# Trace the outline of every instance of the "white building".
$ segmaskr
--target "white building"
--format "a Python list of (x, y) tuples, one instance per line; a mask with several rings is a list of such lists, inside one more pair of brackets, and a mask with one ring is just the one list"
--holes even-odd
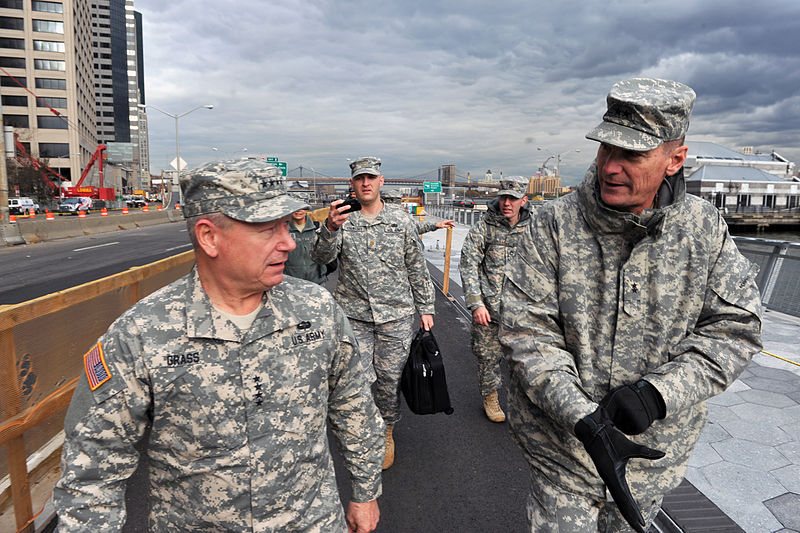
[(686, 179), (687, 192), (706, 199), (720, 209), (727, 209), (727, 212), (743, 212), (772, 211), (796, 208), (800, 205), (800, 185), (797, 181), (784, 179), (760, 169), (746, 166), (730, 166), (711, 164), (703, 164)]
[(748, 167), (758, 169), (783, 179), (790, 180), (795, 170), (795, 163), (790, 162), (775, 152), (768, 154), (753, 153), (752, 147), (746, 148), (738, 152), (712, 142), (698, 141), (687, 141), (686, 143), (689, 149), (684, 168), (687, 177), (704, 165), (712, 165), (722, 167)]

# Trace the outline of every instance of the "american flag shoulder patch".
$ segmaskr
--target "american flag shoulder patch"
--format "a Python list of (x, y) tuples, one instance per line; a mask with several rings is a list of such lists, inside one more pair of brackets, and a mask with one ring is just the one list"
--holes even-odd
[(94, 391), (107, 381), (111, 379), (111, 374), (104, 358), (102, 346), (99, 341), (91, 350), (84, 355), (84, 364), (86, 373), (91, 390)]

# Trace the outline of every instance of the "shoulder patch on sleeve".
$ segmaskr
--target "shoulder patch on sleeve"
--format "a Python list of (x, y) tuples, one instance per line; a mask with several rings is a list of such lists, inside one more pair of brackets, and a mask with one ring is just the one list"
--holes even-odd
[(102, 345), (99, 341), (91, 350), (84, 355), (84, 365), (89, 385), (93, 392), (106, 382), (111, 379), (111, 373), (104, 358)]

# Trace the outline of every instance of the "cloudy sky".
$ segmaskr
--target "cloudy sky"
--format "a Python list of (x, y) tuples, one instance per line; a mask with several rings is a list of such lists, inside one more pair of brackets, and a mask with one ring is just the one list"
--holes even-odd
[[(280, 157), (292, 169), (300, 166), (337, 177), (348, 174), (347, 158), (373, 154), (382, 158), (384, 174), (389, 177), (429, 175), (442, 164), (455, 164), (460, 174), (531, 175), (552, 155), (548, 167), (560, 156), (565, 183), (577, 183), (594, 155), (596, 144), (583, 136), (601, 120), (608, 90), (615, 81), (637, 76), (665, 77), (689, 84), (698, 94), (688, 138), (718, 143), (736, 149), (748, 145), (765, 152), (775, 151), (800, 164), (800, 41), (797, 37), (800, 3), (795, 0), (672, 0), (540, 1), (405, 0), (401, 2), (304, 0), (136, 0), (135, 9), (143, 14), (146, 101), (176, 115), (203, 104), (214, 104), (214, 110), (200, 109), (180, 119), (181, 156), (191, 166), (220, 157), (246, 153)], [(175, 156), (175, 120), (149, 110), (152, 172), (166, 167)]]

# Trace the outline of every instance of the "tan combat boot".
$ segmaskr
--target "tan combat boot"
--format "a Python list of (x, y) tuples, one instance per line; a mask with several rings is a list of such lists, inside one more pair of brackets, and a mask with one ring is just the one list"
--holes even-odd
[(486, 415), (491, 421), (499, 423), (506, 420), (505, 414), (501, 408), (498, 399), (498, 391), (493, 391), (484, 397), (483, 405)]
[(395, 447), (393, 438), (392, 434), (393, 430), (393, 425), (386, 425), (386, 435), (385, 454), (383, 463), (382, 470), (385, 470), (389, 468), (393, 465), (395, 454)]

